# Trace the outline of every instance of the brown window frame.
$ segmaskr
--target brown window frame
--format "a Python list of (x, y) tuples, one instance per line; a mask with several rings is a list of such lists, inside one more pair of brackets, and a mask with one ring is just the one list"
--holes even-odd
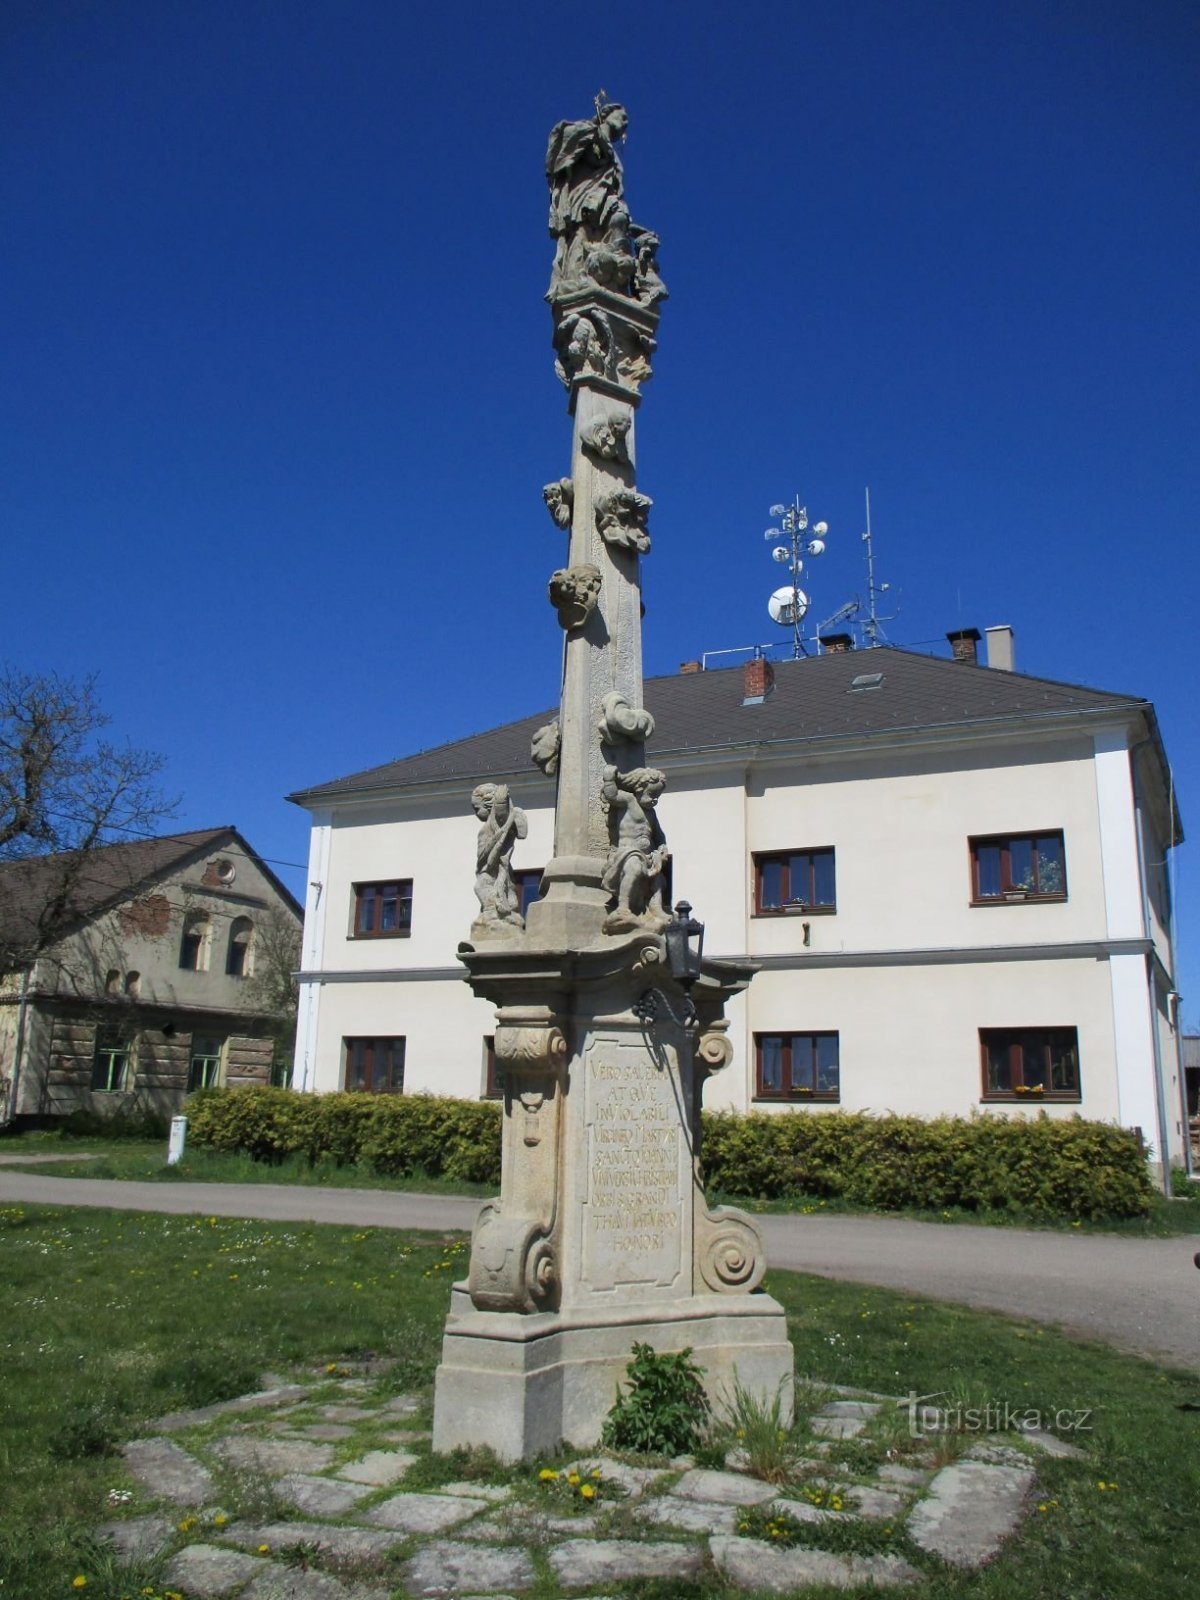
[[(980, 906), (1035, 902), (1062, 902), (1068, 899), (1065, 841), (1063, 829), (1042, 829), (1025, 833), (1009, 833), (970, 837), (968, 841), (970, 865), (971, 905)], [(1057, 840), (1061, 888), (1047, 890), (1041, 887), (1041, 869), (1037, 844), (1043, 840)], [(1013, 884), (1012, 847), (1015, 842), (1029, 843), (1034, 886), (1029, 888)], [(982, 894), (980, 880), (980, 853), (981, 849), (998, 849), (1000, 886), (994, 894)]]
[[(796, 915), (810, 916), (837, 914), (836, 849), (833, 845), (753, 853), (754, 897), (754, 915), (770, 917)], [(833, 900), (828, 903), (817, 903), (812, 897), (816, 891), (816, 857), (829, 856), (833, 880)], [(781, 871), (781, 904), (765, 905), (763, 899), (764, 868), (777, 865)], [(792, 861), (799, 857), (807, 857), (808, 898), (794, 899), (791, 894)]]
[[(807, 1032), (794, 1030), (754, 1033), (755, 1081), (754, 1099), (758, 1101), (796, 1103), (840, 1103), (841, 1096), (840, 1067), (840, 1031), (826, 1029)], [(817, 1040), (831, 1038), (837, 1042), (837, 1087), (831, 1090), (817, 1088), (818, 1077)], [(813, 1088), (793, 1087), (793, 1041), (801, 1038), (809, 1043)], [(779, 1040), (781, 1045), (781, 1086), (777, 1089), (763, 1085), (763, 1043), (770, 1040)]]
[[(1082, 1098), (1078, 1029), (1074, 1026), (1046, 1026), (1042, 1027), (980, 1028), (981, 1100), (988, 1103), (1072, 1103), (1079, 1104)], [(1051, 1088), (1053, 1072), (1053, 1049), (1056, 1041), (1060, 1049), (1066, 1045), (1073, 1053), (1074, 1085), (1066, 1088)], [(990, 1053), (995, 1048), (1007, 1049), (1009, 1088), (990, 1088)], [(1025, 1052), (1036, 1044), (1041, 1049), (1043, 1057), (1041, 1084), (1026, 1082)]]
[[(342, 1085), (346, 1093), (403, 1094), (406, 1063), (406, 1036), (348, 1036), (343, 1038)], [(394, 1057), (399, 1046), (399, 1083), (395, 1083), (396, 1063), (394, 1059), (389, 1063), (388, 1081), (385, 1086), (376, 1086), (376, 1053), (379, 1046), (389, 1046)], [(354, 1054), (361, 1047), (362, 1081), (350, 1082)]]
[[(89, 1087), (93, 1093), (123, 1093), (129, 1090), (133, 1072), (133, 1041), (115, 1027), (97, 1026), (93, 1047), (93, 1057)], [(106, 1063), (102, 1068), (102, 1057)]]
[(495, 1101), (503, 1100), (505, 1091), (503, 1071), (497, 1068), (494, 1045), (494, 1035), (488, 1035), (483, 1038), (484, 1052), (484, 1084), (483, 1099)]
[[(353, 884), (354, 894), (349, 937), (353, 939), (381, 939), (406, 938), (411, 936), (413, 889), (413, 879), (394, 878)], [(374, 923), (382, 921), (382, 908), (386, 903), (385, 893), (390, 890), (395, 891), (394, 898), (397, 908), (397, 926), (389, 928), (374, 926), (362, 927), (365, 907), (370, 906), (374, 913), (370, 919)], [(406, 916), (401, 910), (407, 906)]]

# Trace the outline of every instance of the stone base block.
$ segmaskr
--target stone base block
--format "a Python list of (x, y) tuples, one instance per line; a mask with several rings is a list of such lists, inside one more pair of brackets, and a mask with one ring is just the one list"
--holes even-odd
[(793, 1357), (782, 1307), (765, 1293), (697, 1296), (665, 1304), (579, 1308), (533, 1315), (476, 1311), (462, 1285), (456, 1285), (444, 1335), (442, 1361), (436, 1373), (433, 1448), (440, 1453), (461, 1446), (488, 1446), (505, 1462), (554, 1451), (562, 1442), (584, 1450), (596, 1444), (637, 1341), (667, 1353), (691, 1347), (715, 1409), (732, 1398), (735, 1381), (767, 1401), (781, 1393), (788, 1423), (792, 1412)]

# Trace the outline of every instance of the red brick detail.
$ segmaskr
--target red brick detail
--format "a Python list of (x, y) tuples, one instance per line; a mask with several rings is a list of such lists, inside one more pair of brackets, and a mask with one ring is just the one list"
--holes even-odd
[(119, 908), (118, 918), (123, 933), (127, 935), (140, 935), (144, 937), (162, 937), (170, 931), (170, 903), (165, 895), (157, 894), (149, 896), (140, 897)]
[(772, 663), (763, 657), (757, 657), (744, 664), (744, 698), (748, 700), (765, 698), (774, 686), (774, 669)]

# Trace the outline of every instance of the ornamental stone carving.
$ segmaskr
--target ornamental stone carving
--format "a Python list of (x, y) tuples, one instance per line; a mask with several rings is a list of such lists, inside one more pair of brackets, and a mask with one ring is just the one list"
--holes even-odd
[(722, 1070), (730, 1064), (734, 1054), (732, 1042), (727, 1036), (728, 1022), (722, 1019), (719, 1025), (714, 1025), (697, 1037), (696, 1052), (701, 1067), (709, 1074)]
[(477, 836), (475, 893), (481, 910), (471, 929), (472, 939), (488, 939), (518, 935), (524, 926), (511, 866), (512, 853), (516, 842), (527, 837), (527, 820), (524, 812), (512, 802), (507, 786), (484, 782), (472, 792), (471, 803), (482, 825)]
[(595, 506), (596, 527), (601, 537), (609, 547), (644, 554), (650, 550), (650, 541), (646, 525), (652, 502), (650, 498), (631, 489), (618, 489), (598, 499)]
[(762, 1236), (756, 1224), (744, 1213), (732, 1207), (697, 1210), (695, 1234), (695, 1263), (698, 1274), (706, 1286), (715, 1292), (749, 1293), (759, 1286), (765, 1274), (766, 1263)]
[(658, 271), (657, 253), (661, 242), (659, 236), (651, 230), (631, 224), (631, 239), (635, 253), (634, 292), (640, 303), (647, 308), (656, 310), (660, 303), (668, 298), (668, 291)]
[(556, 720), (542, 726), (534, 733), (531, 743), (531, 760), (547, 776), (554, 776), (558, 770), (561, 742), (560, 723)]
[(574, 496), (573, 480), (569, 478), (564, 478), (546, 485), (543, 490), (543, 498), (554, 523), (563, 530), (570, 529), (572, 516)]
[(561, 626), (569, 631), (582, 627), (597, 604), (602, 584), (602, 575), (598, 567), (590, 565), (557, 570), (549, 581), (548, 591), (551, 602), (556, 608)]
[(655, 724), (652, 714), (646, 710), (633, 707), (619, 691), (612, 691), (604, 696), (598, 726), (601, 741), (606, 744), (631, 743), (643, 742), (653, 735)]
[(611, 324), (606, 316), (594, 307), (586, 313), (576, 312), (565, 315), (556, 328), (553, 342), (558, 355), (554, 370), (567, 388), (577, 376), (609, 376), (613, 336)]
[(468, 1283), (471, 1300), (479, 1310), (533, 1312), (550, 1309), (556, 1297), (557, 1272), (554, 1248), (543, 1223), (525, 1216), (506, 1216), (499, 1199), (483, 1204), (473, 1230)]
[(663, 870), (667, 854), (665, 837), (656, 813), (656, 804), (667, 784), (664, 774), (656, 768), (641, 767), (622, 773), (614, 766), (605, 767), (601, 800), (607, 812), (612, 841), (601, 883), (611, 898), (611, 908), (604, 924), (605, 932), (620, 932), (647, 927), (658, 929), (670, 921), (663, 907)]
[(580, 429), (580, 441), (584, 449), (590, 454), (602, 460), (626, 465), (630, 464), (629, 446), (628, 442), (632, 424), (632, 412), (626, 407), (613, 407), (597, 414), (590, 423)]
[(497, 1020), (493, 1047), (497, 1064), (507, 1068), (557, 1070), (565, 1064), (567, 1053), (566, 1038), (560, 1026), (544, 1023), (511, 1023)]
[(598, 286), (627, 292), (637, 266), (630, 239), (630, 219), (623, 192), (623, 171), (616, 147), (625, 138), (629, 117), (621, 104), (605, 103), (603, 94), (596, 98), (594, 116), (588, 120), (558, 122), (550, 134), (545, 165), (550, 194), (549, 231), (557, 243), (547, 299), (552, 303), (589, 286)]

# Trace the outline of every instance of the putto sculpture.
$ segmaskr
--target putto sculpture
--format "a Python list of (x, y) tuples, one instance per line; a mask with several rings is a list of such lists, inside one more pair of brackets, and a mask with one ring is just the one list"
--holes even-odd
[(512, 853), (517, 841), (526, 838), (528, 829), (525, 813), (512, 802), (507, 785), (484, 782), (475, 788), (471, 796), (471, 804), (482, 825), (477, 836), (475, 892), (481, 910), (472, 928), (472, 938), (484, 939), (511, 936), (522, 931), (524, 924), (511, 864)]
[(622, 773), (614, 766), (608, 766), (601, 792), (613, 839), (602, 881), (614, 904), (604, 924), (607, 932), (624, 932), (647, 926), (664, 926), (669, 919), (663, 907), (663, 870), (667, 857), (666, 840), (656, 812), (657, 802), (666, 787), (665, 775), (656, 768), (640, 767)]
[(565, 477), (543, 487), (543, 499), (554, 523), (561, 529), (570, 529), (573, 506), (573, 484), (571, 479)]
[(597, 529), (602, 539), (612, 548), (646, 554), (651, 547), (646, 525), (653, 500), (633, 489), (619, 489), (595, 501), (595, 512)]

